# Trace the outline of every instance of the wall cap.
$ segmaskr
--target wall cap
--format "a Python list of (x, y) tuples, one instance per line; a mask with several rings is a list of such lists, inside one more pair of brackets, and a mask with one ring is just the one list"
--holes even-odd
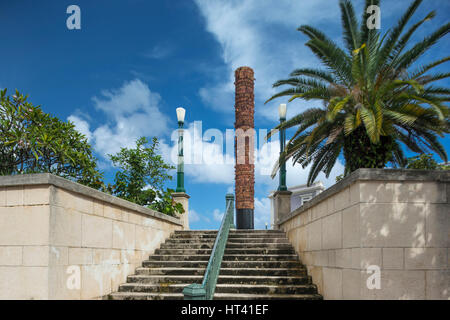
[(401, 169), (359, 169), (353, 172), (348, 176), (324, 191), (303, 205), (282, 218), (284, 219), (278, 221), (278, 226), (298, 215), (304, 212), (318, 203), (348, 187), (358, 181), (385, 181), (389, 182), (402, 181), (413, 181), (422, 182), (427, 181), (450, 182), (450, 170), (423, 170)]
[(172, 195), (172, 198), (185, 198), (189, 199), (190, 197), (187, 193), (183, 192), (174, 192), (170, 195)]
[(24, 186), (47, 185), (52, 185), (65, 190), (83, 195), (92, 198), (106, 202), (110, 204), (132, 210), (146, 216), (152, 217), (178, 225), (183, 225), (179, 218), (172, 217), (117, 197), (108, 194), (55, 175), (48, 173), (40, 173), (36, 174), (28, 174), (18, 175), (0, 176), (0, 187)]

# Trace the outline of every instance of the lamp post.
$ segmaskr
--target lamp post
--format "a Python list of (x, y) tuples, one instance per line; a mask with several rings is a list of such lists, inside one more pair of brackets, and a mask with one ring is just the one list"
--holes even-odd
[[(287, 191), (286, 180), (286, 169), (285, 160), (283, 154), (285, 147), (285, 129), (281, 128), (279, 136), (280, 136), (280, 165), (279, 180), (279, 184), (278, 191)], [(287, 108), (286, 104), (280, 104), (278, 109), (279, 113), (280, 124), (283, 124), (286, 120), (286, 116)]]
[(183, 129), (185, 114), (186, 110), (184, 108), (180, 107), (176, 109), (178, 124), (178, 154), (177, 177), (177, 185), (176, 192), (186, 193), (185, 192), (184, 185), (184, 167), (183, 144)]

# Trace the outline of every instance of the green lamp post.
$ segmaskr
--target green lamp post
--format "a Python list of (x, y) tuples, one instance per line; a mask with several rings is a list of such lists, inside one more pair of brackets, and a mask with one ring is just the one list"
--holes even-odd
[[(285, 129), (281, 129), (279, 134), (280, 140), (280, 165), (279, 180), (279, 184), (278, 191), (287, 191), (286, 180), (286, 165), (284, 160), (284, 156), (281, 155), (283, 154), (285, 147), (285, 142), (286, 138), (285, 133)], [(286, 121), (286, 118), (287, 108), (286, 104), (280, 104), (278, 109), (279, 113), (280, 124), (281, 124)]]
[(178, 124), (178, 155), (177, 178), (177, 185), (176, 192), (180, 192), (185, 193), (184, 184), (184, 167), (183, 144), (183, 133), (184, 129), (183, 129), (185, 114), (185, 109), (181, 107), (180, 107), (176, 109)]

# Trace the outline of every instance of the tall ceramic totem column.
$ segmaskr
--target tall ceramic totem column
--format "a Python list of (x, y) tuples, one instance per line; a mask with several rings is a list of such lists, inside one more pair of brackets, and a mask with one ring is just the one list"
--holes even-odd
[(254, 229), (254, 140), (255, 136), (254, 125), (254, 73), (252, 69), (248, 67), (241, 67), (235, 70), (235, 182), (236, 204), (236, 229)]

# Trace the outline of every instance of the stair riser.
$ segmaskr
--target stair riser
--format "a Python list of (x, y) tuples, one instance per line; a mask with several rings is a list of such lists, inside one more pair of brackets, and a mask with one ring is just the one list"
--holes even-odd
[(257, 268), (251, 269), (229, 269), (221, 268), (220, 275), (246, 276), (263, 276), (261, 275), (270, 276), (306, 276), (307, 274), (306, 269), (302, 268), (281, 269), (281, 270), (276, 269), (272, 268), (266, 269)]
[[(256, 269), (258, 268), (250, 269), (227, 269), (221, 268), (220, 275), (245, 276), (259, 276), (263, 275), (268, 276), (281, 276), (285, 277), (290, 276), (306, 276), (307, 273), (305, 268), (281, 269), (282, 270), (274, 269)], [(188, 269), (179, 268), (175, 269), (167, 269), (145, 268), (138, 268), (136, 271), (136, 275), (198, 275), (203, 276), (206, 268)]]
[[(226, 249), (224, 254), (295, 254), (295, 251), (292, 249)], [(161, 255), (199, 255), (197, 254), (204, 255), (210, 255), (213, 249), (156, 249), (154, 254)]]
[(208, 261), (195, 262), (187, 261), (144, 261), (141, 265), (145, 268), (160, 268), (164, 267), (177, 268), (206, 268)]
[[(251, 262), (247, 261), (222, 261), (221, 268), (298, 268), (302, 266), (298, 261), (255, 261)], [(208, 261), (197, 262), (187, 261), (143, 261), (143, 267), (148, 268), (174, 267), (181, 268), (205, 268), (208, 262)]]
[(229, 255), (225, 254), (222, 261), (291, 261), (298, 260), (298, 256), (294, 254), (287, 254), (267, 255), (263, 255), (265, 254), (259, 255), (238, 255), (240, 256), (234, 255)]
[(268, 296), (261, 296), (257, 297), (251, 296), (241, 296), (237, 297), (237, 296), (233, 294), (228, 294), (230, 295), (222, 295), (220, 296), (216, 295), (214, 296), (214, 300), (237, 300), (235, 299), (244, 300), (298, 300), (322, 300), (322, 297), (319, 295), (303, 295), (298, 296), (298, 295), (290, 297), (288, 296), (284, 296), (281, 298), (274, 296), (266, 295)]
[[(257, 255), (229, 255), (225, 254), (223, 257), (223, 261), (281, 261), (294, 260), (299, 259), (297, 255), (290, 254), (280, 255), (263, 255), (265, 254)], [(147, 259), (150, 261), (207, 261), (210, 259), (210, 255), (152, 255)]]
[[(234, 229), (230, 230), (229, 234), (276, 234), (285, 235), (285, 232), (278, 230), (232, 230)], [(177, 230), (173, 233), (176, 235), (177, 234), (217, 234), (217, 230), (209, 230), (205, 231), (199, 230)]]
[[(223, 295), (215, 295), (213, 300), (233, 300), (237, 299), (244, 300), (303, 300), (322, 300), (321, 296), (316, 294), (312, 295), (303, 295), (283, 296), (281, 298), (274, 296), (269, 295), (257, 296), (250, 296), (252, 295), (245, 296), (245, 295), (237, 297), (235, 294), (231, 294), (227, 295), (221, 294)], [(108, 300), (172, 300), (183, 300), (183, 294), (174, 294), (170, 296), (161, 296), (157, 294), (151, 294), (135, 296), (131, 295), (127, 296), (115, 294), (112, 294), (107, 297)]]
[(130, 276), (127, 279), (127, 283), (130, 284), (153, 284), (157, 285), (160, 284), (164, 285), (173, 284), (181, 284), (198, 283), (202, 283), (203, 277), (201, 276), (195, 276), (197, 277), (190, 276), (186, 276), (174, 278), (172, 278), (169, 276), (163, 276), (155, 278), (155, 277), (150, 278)]
[[(249, 243), (274, 243), (291, 244), (286, 238), (228, 238), (228, 243), (244, 243), (242, 242)], [(196, 239), (198, 238), (191, 239), (187, 238), (183, 239), (170, 238), (164, 242), (167, 244), (191, 244), (196, 243), (194, 244), (210, 243), (214, 245), (215, 239)]]
[(298, 278), (294, 278), (268, 279), (262, 279), (256, 278), (252, 280), (237, 277), (235, 278), (224, 278), (219, 276), (217, 284), (230, 284), (263, 285), (307, 285), (312, 283), (308, 277)]
[(179, 268), (175, 269), (165, 269), (145, 268), (140, 268), (136, 270), (136, 274), (139, 275), (184, 275), (203, 276), (206, 268), (188, 269)]
[[(231, 239), (236, 238), (285, 238), (285, 236), (284, 235), (276, 234), (229, 234), (229, 238)], [(211, 234), (175, 234), (171, 236), (171, 239), (187, 239), (185, 238), (194, 239), (215, 239), (217, 235)]]
[[(234, 277), (223, 277), (219, 276), (217, 284), (230, 284), (263, 285), (261, 284), (270, 285), (305, 285), (310, 284), (310, 280), (308, 277), (298, 278), (299, 277), (294, 278), (290, 277), (273, 279), (267, 278), (256, 278), (252, 279), (244, 278), (238, 276)], [(127, 283), (156, 284), (171, 284), (194, 283), (201, 283), (204, 278), (201, 276), (192, 277), (194, 276), (171, 277), (169, 276), (147, 277), (143, 277), (129, 276), (127, 279)]]
[[(135, 292), (156, 293), (182, 293), (183, 287), (184, 286), (175, 286), (177, 287), (163, 285), (145, 286), (141, 286), (133, 284), (128, 283), (119, 286), (119, 292)], [(193, 282), (186, 282), (186, 286), (187, 285)]]
[[(264, 287), (266, 286), (259, 287), (253, 286), (245, 287), (229, 285), (225, 286), (218, 284), (216, 287), (216, 293), (245, 294), (315, 294), (316, 290), (315, 286), (309, 285), (294, 287), (296, 286), (274, 287)], [(150, 285), (144, 286), (127, 283), (119, 286), (119, 292), (134, 292), (157, 293), (182, 293), (184, 286), (182, 285), (173, 286), (167, 285)], [(193, 282), (188, 282), (187, 285)]]
[[(287, 243), (227, 243), (226, 248), (233, 249), (262, 249), (260, 248), (269, 249), (292, 249), (291, 245)], [(169, 243), (161, 244), (160, 249), (212, 249), (214, 245), (213, 243), (199, 243), (185, 244), (179, 243), (175, 244)]]
[(131, 296), (116, 295), (112, 294), (108, 296), (108, 300), (118, 300), (122, 301), (127, 300), (183, 300), (183, 295), (181, 294), (174, 296), (167, 297), (161, 296), (157, 294), (152, 294), (141, 296), (135, 296), (129, 295)]
[(234, 249), (232, 248), (239, 249), (253, 249), (257, 248), (272, 249), (293, 249), (292, 245), (288, 243), (250, 243), (252, 242), (246, 243), (232, 243), (228, 242), (226, 245), (227, 250), (228, 249)]
[(315, 294), (316, 290), (315, 286), (311, 285), (304, 286), (300, 287), (289, 286), (283, 287), (262, 287), (250, 286), (251, 287), (228, 286), (226, 287), (218, 285), (216, 287), (216, 293), (252, 294)]

